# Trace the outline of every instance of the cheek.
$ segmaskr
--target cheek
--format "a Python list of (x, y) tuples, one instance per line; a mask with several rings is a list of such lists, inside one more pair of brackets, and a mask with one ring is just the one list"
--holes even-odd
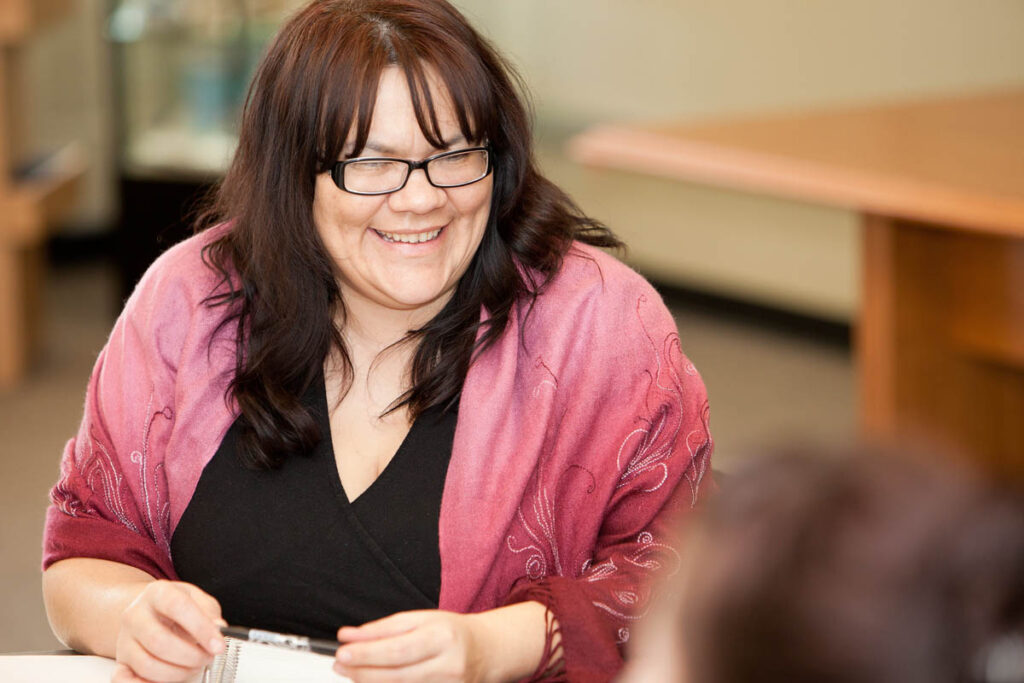
[(487, 223), (492, 199), (492, 191), (490, 181), (486, 185), (482, 182), (463, 189), (473, 190), (452, 198), (453, 202), (461, 215), (473, 222), (474, 228), (482, 232)]
[(313, 218), (317, 229), (325, 240), (336, 240), (362, 231), (379, 209), (382, 202), (380, 198), (354, 195), (338, 190), (327, 175), (326, 180), (322, 177), (318, 179), (315, 191), (313, 206)]

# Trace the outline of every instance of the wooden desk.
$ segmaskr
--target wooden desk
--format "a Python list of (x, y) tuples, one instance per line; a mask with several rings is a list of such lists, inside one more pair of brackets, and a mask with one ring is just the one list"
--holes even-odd
[(868, 436), (916, 436), (951, 446), (1000, 473), (1024, 479), (1024, 91), (1015, 91), (696, 125), (598, 126), (570, 141), (570, 155), (584, 164), (663, 176), (698, 183), (851, 209), (863, 216), (862, 301), (856, 333), (862, 425)]

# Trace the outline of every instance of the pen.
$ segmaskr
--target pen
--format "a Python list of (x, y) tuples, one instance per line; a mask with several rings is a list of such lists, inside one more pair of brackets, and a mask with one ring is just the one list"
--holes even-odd
[(323, 639), (310, 638), (300, 635), (286, 634), (257, 629), (252, 629), (236, 626), (225, 626), (220, 628), (220, 632), (225, 636), (247, 641), (272, 645), (300, 651), (314, 652), (319, 654), (334, 655), (341, 643)]

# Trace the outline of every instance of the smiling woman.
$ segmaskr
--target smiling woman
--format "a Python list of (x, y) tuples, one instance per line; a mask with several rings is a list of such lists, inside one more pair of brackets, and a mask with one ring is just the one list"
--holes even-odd
[(118, 657), (118, 680), (185, 680), (223, 646), (217, 620), (338, 640), (336, 669), (357, 680), (513, 680), (526, 677), (601, 680), (615, 675), (632, 621), (645, 609), (648, 575), (679, 562), (668, 532), (676, 512), (696, 503), (711, 453), (706, 394), (698, 374), (682, 353), (674, 323), (655, 291), (640, 277), (596, 247), (620, 246), (609, 229), (582, 214), (534, 165), (529, 117), (510, 68), (451, 5), (435, 0), (318, 0), (296, 14), (274, 41), (251, 87), (233, 164), (194, 237), (168, 251), (139, 282), (95, 368), (79, 435), (69, 444), (48, 517), (44, 554), (46, 600), (54, 630), (73, 648)]

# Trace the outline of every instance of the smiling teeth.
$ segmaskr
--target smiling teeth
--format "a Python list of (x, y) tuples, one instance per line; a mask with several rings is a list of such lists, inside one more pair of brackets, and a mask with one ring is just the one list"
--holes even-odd
[(405, 234), (389, 233), (377, 230), (374, 231), (388, 242), (398, 242), (414, 244), (431, 241), (437, 237), (440, 233), (442, 229), (438, 229), (430, 232), (411, 234)]

